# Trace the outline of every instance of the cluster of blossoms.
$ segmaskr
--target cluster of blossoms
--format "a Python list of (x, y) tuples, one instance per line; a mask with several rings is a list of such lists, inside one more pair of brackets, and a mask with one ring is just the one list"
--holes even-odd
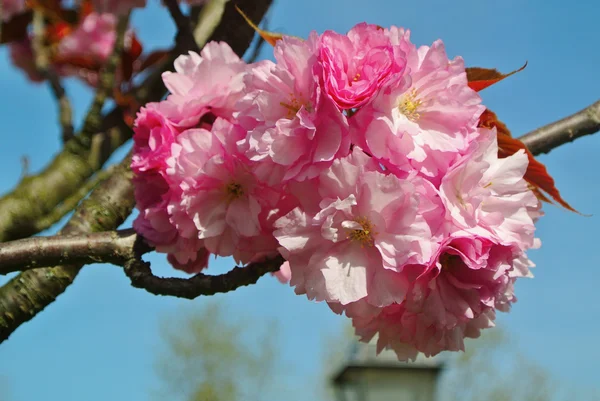
[(482, 329), (492, 327), (496, 310), (506, 311), (515, 300), (513, 288), (516, 278), (529, 276), (532, 265), (524, 251), (537, 246), (534, 222), (541, 215), (539, 202), (523, 178), (529, 161), (523, 151), (506, 158), (498, 158), (496, 131), (478, 127), (479, 118), (485, 109), (478, 94), (469, 88), (462, 58), (448, 59), (442, 41), (416, 48), (405, 29), (359, 24), (345, 35), (329, 31), (320, 35), (313, 33), (305, 40), (284, 36), (274, 47), (275, 60), (246, 64), (224, 43), (209, 43), (199, 55), (191, 52), (176, 59), (174, 71), (162, 75), (170, 94), (163, 102), (147, 104), (139, 113), (135, 125), (133, 167), (139, 212), (134, 227), (178, 268), (191, 273), (206, 269), (209, 255), (230, 256), (243, 265), (280, 254), (286, 259), (279, 276), (290, 275), (295, 291), (317, 301), (326, 301), (332, 310), (351, 317), (357, 333), (367, 342), (378, 334), (378, 349), (392, 348), (402, 360), (415, 358), (418, 351), (432, 356), (443, 350), (462, 350), (464, 337), (477, 337)]
[[(117, 18), (114, 14), (91, 12), (85, 16), (75, 29), (59, 39), (53, 51), (52, 57), (56, 71), (61, 76), (68, 76), (77, 75), (84, 79), (92, 86), (96, 86), (98, 78), (98, 73), (76, 67), (67, 63), (62, 63), (61, 60), (78, 59), (88, 60), (91, 65), (100, 66), (106, 62), (113, 50), (116, 39)], [(31, 38), (27, 37), (22, 40), (10, 44), (10, 55), (14, 64), (25, 72), (32, 81), (39, 81), (43, 79), (35, 65)], [(127, 34), (131, 40), (131, 31)]]

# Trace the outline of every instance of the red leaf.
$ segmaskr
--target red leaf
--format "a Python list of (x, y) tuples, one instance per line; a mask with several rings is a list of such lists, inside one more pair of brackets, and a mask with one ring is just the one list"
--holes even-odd
[(148, 68), (167, 59), (170, 52), (166, 50), (159, 50), (150, 53), (143, 59), (137, 71), (143, 71)]
[(518, 69), (507, 74), (500, 73), (497, 69), (489, 69), (477, 67), (472, 67), (466, 68), (468, 83), (470, 88), (476, 91), (480, 91), (512, 75), (523, 70), (527, 65), (527, 61), (522, 67)]
[(498, 157), (504, 158), (514, 154), (522, 149), (526, 152), (529, 162), (524, 178), (532, 187), (533, 191), (540, 200), (549, 203), (554, 203), (547, 197), (549, 196), (557, 203), (569, 210), (574, 212), (579, 213), (563, 199), (555, 185), (553, 178), (549, 175), (545, 166), (536, 159), (523, 142), (518, 139), (511, 137), (510, 132), (504, 123), (498, 120), (496, 114), (487, 109), (480, 118), (479, 126), (489, 128), (496, 128), (497, 132), (498, 150)]
[(142, 54), (143, 48), (134, 33), (131, 37), (131, 41), (128, 48), (126, 50), (122, 55), (121, 60), (121, 73), (122, 71), (121, 79), (124, 81), (129, 81), (133, 75), (135, 68), (134, 68), (136, 61), (140, 56)]
[(133, 59), (136, 60), (139, 58), (143, 51), (143, 47), (142, 45), (137, 38), (137, 37), (134, 32), (131, 36), (131, 43), (129, 47), (128, 52)]
[(271, 32), (260, 29), (237, 5), (235, 5), (236, 9), (240, 14), (253, 29), (268, 43), (274, 46), (278, 40), (282, 39), (283, 34), (279, 33)]
[(8, 21), (0, 24), (1, 31), (0, 44), (2, 44), (21, 40), (27, 36), (27, 29), (29, 24), (32, 20), (32, 12), (29, 11), (15, 16)]

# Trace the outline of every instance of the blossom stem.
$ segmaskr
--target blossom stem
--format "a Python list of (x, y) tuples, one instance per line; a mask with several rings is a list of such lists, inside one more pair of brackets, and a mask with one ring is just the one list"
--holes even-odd
[(62, 141), (66, 142), (73, 137), (74, 131), (72, 120), (72, 110), (71, 105), (65, 90), (55, 70), (50, 66), (48, 49), (44, 43), (45, 34), (44, 17), (41, 10), (35, 9), (33, 12), (33, 35), (32, 46), (34, 53), (34, 60), (36, 68), (43, 78), (47, 80), (59, 107), (59, 123), (62, 129)]

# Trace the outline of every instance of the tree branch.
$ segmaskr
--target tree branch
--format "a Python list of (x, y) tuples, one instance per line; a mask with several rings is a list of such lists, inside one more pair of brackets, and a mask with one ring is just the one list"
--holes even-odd
[[(67, 198), (48, 214), (45, 216), (37, 220), (32, 224), (32, 228), (36, 233), (48, 229), (74, 209), (75, 209), (79, 202), (87, 196), (98, 184), (110, 177), (115, 170), (115, 166), (112, 166), (106, 170), (102, 170), (97, 173), (85, 183), (73, 194)], [(0, 247), (2, 246), (0, 242)]]
[(57, 264), (79, 265), (97, 263), (110, 263), (123, 266), (134, 287), (141, 288), (157, 295), (166, 295), (191, 299), (204, 295), (213, 295), (217, 293), (232, 291), (241, 286), (253, 284), (265, 273), (278, 271), (284, 260), (280, 255), (258, 263), (252, 263), (244, 267), (234, 267), (230, 272), (218, 276), (198, 274), (188, 279), (158, 277), (153, 275), (148, 263), (141, 260), (141, 256), (153, 249), (132, 229), (117, 231), (110, 231), (79, 235), (60, 235), (48, 237), (36, 237), (14, 241), (0, 245), (0, 275), (20, 271), (40, 269)]
[(32, 46), (34, 54), (34, 61), (37, 69), (41, 76), (48, 81), (53, 94), (56, 99), (59, 109), (59, 123), (62, 129), (62, 137), (63, 143), (67, 141), (73, 136), (74, 132), (72, 121), (72, 110), (70, 102), (62, 85), (59, 77), (49, 64), (49, 50), (45, 44), (45, 30), (44, 17), (41, 10), (35, 9), (33, 12), (33, 35)]
[[(4, 341), (13, 331), (23, 323), (29, 320), (51, 303), (72, 283), (82, 266), (81, 264), (71, 264), (47, 268), (43, 268), (25, 271), (12, 279), (0, 289), (0, 342)], [(132, 173), (129, 169), (130, 157), (126, 157), (115, 170), (114, 174), (100, 185), (76, 210), (73, 216), (60, 233), (62, 235), (71, 235), (112, 230), (122, 223), (131, 212), (134, 206), (134, 199), (133, 188), (131, 184)]]
[(565, 118), (537, 129), (519, 138), (528, 148), (534, 155), (545, 153), (549, 153), (552, 149), (573, 141), (584, 136), (593, 134), (600, 131), (600, 101), (597, 102), (578, 112)]
[(133, 229), (117, 231), (108, 231), (104, 232), (71, 236), (65, 235), (46, 237), (34, 237), (0, 244), (0, 275), (5, 275), (16, 271), (53, 266), (60, 264), (75, 264), (110, 263), (122, 266), (127, 260), (139, 258), (142, 254), (152, 250), (140, 237), (138, 237)]
[(243, 267), (235, 267), (230, 271), (221, 275), (207, 275), (200, 273), (188, 279), (174, 278), (165, 278), (154, 276), (150, 269), (149, 263), (136, 259), (131, 259), (125, 263), (125, 272), (131, 280), (132, 286), (144, 289), (152, 294), (191, 299), (201, 296), (205, 296), (232, 291), (240, 287), (256, 283), (260, 277), (269, 272), (276, 272), (284, 261), (281, 255), (261, 262), (253, 263)]
[(194, 38), (192, 28), (191, 19), (183, 14), (177, 0), (163, 0), (170, 14), (178, 29), (178, 32), (176, 37), (176, 41), (183, 51), (188, 50), (193, 50), (198, 51), (199, 47)]

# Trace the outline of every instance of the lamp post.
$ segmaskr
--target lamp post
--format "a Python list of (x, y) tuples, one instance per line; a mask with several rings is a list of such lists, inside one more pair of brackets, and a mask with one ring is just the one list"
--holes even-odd
[(435, 394), (438, 378), (443, 365), (438, 357), (427, 358), (420, 354), (414, 362), (400, 362), (393, 351), (385, 350), (377, 357), (375, 343), (355, 343), (349, 357), (337, 371), (332, 378), (333, 384), (338, 401), (435, 401)]

